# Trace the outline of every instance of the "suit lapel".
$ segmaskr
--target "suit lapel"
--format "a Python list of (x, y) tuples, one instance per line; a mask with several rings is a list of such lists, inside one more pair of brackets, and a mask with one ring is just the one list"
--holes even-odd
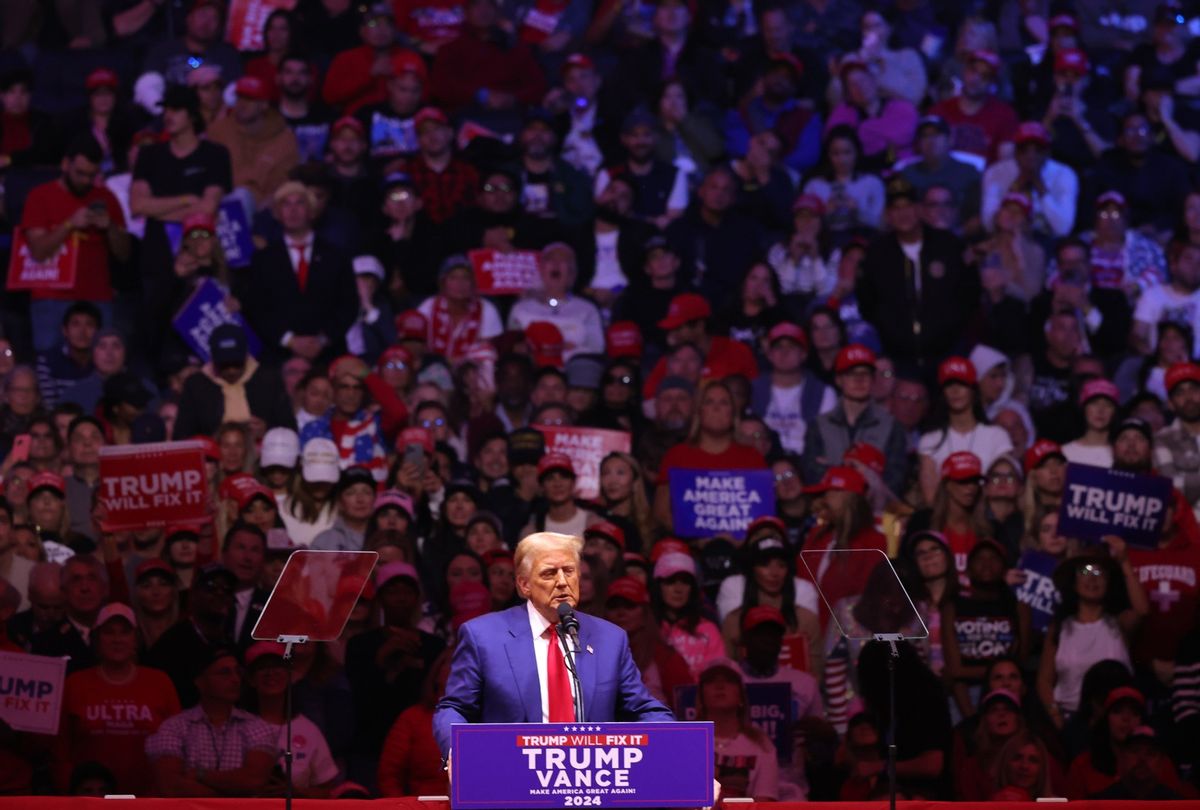
[(508, 610), (509, 625), (505, 648), (509, 662), (525, 711), (525, 722), (539, 723), (542, 717), (540, 688), (540, 682), (533, 647), (532, 633), (530, 629), (527, 608), (523, 604)]
[(579, 639), (581, 648), (574, 660), (583, 694), (583, 702), (585, 713), (585, 719), (593, 719), (594, 712), (591, 701), (595, 693), (595, 682), (596, 674), (594, 653), (589, 651), (589, 643), (592, 637), (592, 624), (586, 615), (576, 612), (580, 620)]

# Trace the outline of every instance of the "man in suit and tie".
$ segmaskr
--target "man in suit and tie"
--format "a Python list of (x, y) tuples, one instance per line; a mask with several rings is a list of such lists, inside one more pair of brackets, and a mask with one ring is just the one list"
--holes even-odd
[(298, 181), (288, 181), (274, 193), (275, 214), (282, 227), (283, 235), (255, 254), (251, 269), (244, 279), (238, 294), (245, 304), (250, 323), (268, 351), (280, 360), (295, 355), (313, 361), (320, 357), (329, 358), (344, 353), (346, 332), (355, 321), (359, 308), (357, 288), (350, 259), (333, 245), (315, 234), (312, 227), (317, 207), (310, 190)]
[[(518, 544), (514, 558), (518, 591), (528, 602), (504, 611), (484, 615), (461, 626), (446, 690), (434, 714), (434, 732), (441, 751), (450, 758), (451, 724), (469, 722), (504, 723), (575, 722), (574, 689), (565, 663), (558, 611), (559, 604), (578, 604), (581, 539), (567, 535), (542, 531), (528, 536)], [(671, 711), (647, 692), (630, 651), (625, 630), (591, 615), (578, 614), (580, 652), (574, 657), (582, 690), (585, 719), (592, 722), (633, 721), (674, 721)]]
[(237, 583), (234, 592), (234, 610), (231, 616), (230, 636), (239, 650), (244, 651), (253, 643), (251, 633), (260, 616), (271, 591), (261, 585), (265, 562), (267, 543), (265, 534), (255, 526), (238, 521), (228, 531), (224, 539), (221, 562), (235, 576)]

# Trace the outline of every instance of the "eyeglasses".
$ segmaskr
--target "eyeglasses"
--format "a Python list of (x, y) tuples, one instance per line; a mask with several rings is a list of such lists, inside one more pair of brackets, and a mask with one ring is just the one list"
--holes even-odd
[(1019, 479), (1015, 473), (997, 473), (989, 476), (988, 481), (995, 484), (1010, 483), (1014, 483)]
[(774, 474), (774, 479), (775, 483), (781, 483), (796, 478), (796, 473), (790, 470)]
[(390, 361), (385, 363), (383, 367), (386, 370), (405, 370), (408, 368), (405, 362), (399, 361)]
[(420, 421), (419, 425), (424, 428), (441, 427), (446, 425), (446, 419), (439, 417), (435, 419), (425, 419)]
[(1097, 565), (1089, 563), (1078, 569), (1075, 575), (1085, 577), (1102, 577), (1107, 575), (1103, 568)]
[(606, 384), (618, 384), (628, 386), (632, 384), (632, 377), (628, 375), (609, 375), (606, 379)]
[(512, 193), (513, 189), (511, 185), (503, 183), (485, 183), (483, 186), (483, 191), (491, 193)]
[(188, 238), (191, 240), (207, 239), (212, 237), (212, 233), (210, 231), (202, 229), (195, 229), (188, 233)]
[(413, 195), (408, 191), (394, 191), (388, 194), (388, 200), (391, 202), (405, 202), (411, 199)]
[(1099, 211), (1097, 215), (1100, 219), (1111, 219), (1113, 220), (1122, 218), (1122, 211), (1113, 209)]

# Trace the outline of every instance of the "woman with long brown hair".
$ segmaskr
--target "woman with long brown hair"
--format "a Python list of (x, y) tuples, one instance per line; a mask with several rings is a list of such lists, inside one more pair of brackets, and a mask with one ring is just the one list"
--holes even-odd
[(973, 453), (962, 451), (951, 454), (941, 465), (941, 479), (936, 487), (931, 508), (914, 513), (907, 525), (908, 537), (919, 531), (935, 531), (943, 536), (953, 555), (960, 582), (965, 585), (966, 560), (969, 552), (979, 540), (992, 537), (992, 525), (987, 516), (982, 486), (983, 478), (981, 460)]
[(637, 551), (650, 548), (658, 537), (659, 529), (651, 510), (641, 465), (631, 454), (620, 452), (610, 452), (600, 463), (600, 501), (603, 508), (603, 516), (621, 526), (625, 532), (627, 548)]

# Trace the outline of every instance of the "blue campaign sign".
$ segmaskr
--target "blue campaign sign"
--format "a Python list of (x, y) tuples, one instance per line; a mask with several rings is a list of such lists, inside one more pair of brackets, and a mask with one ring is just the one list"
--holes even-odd
[(713, 804), (714, 742), (712, 723), (673, 723), (493, 724), (456, 724), (452, 726), (451, 807), (455, 810), (513, 810), (554, 807), (707, 807)]
[[(234, 268), (243, 268), (249, 266), (253, 252), (252, 235), (243, 206), (235, 200), (227, 199), (220, 204), (216, 221), (216, 233), (228, 266)], [(182, 224), (177, 222), (166, 222), (164, 229), (173, 254), (178, 254), (182, 240)]]
[(1060, 535), (1095, 542), (1105, 535), (1117, 535), (1128, 543), (1145, 547), (1155, 547), (1158, 543), (1171, 493), (1172, 484), (1169, 478), (1108, 469), (1071, 463), (1067, 468), (1065, 488), (1059, 515), (1058, 531)]
[(673, 469), (668, 473), (674, 531), (678, 536), (690, 538), (726, 534), (741, 540), (749, 524), (757, 517), (774, 514), (775, 508), (774, 478), (770, 470), (709, 470)]
[(1042, 551), (1032, 550), (1025, 552), (1014, 567), (1025, 574), (1025, 582), (1013, 587), (1018, 601), (1029, 606), (1031, 611), (1033, 629), (1040, 633), (1046, 630), (1061, 599), (1060, 595), (1052, 580), (1052, 573), (1059, 563), (1058, 559)]
[(180, 309), (171, 323), (194, 354), (206, 362), (210, 361), (209, 340), (211, 333), (216, 327), (226, 323), (232, 323), (242, 326), (246, 333), (248, 351), (257, 358), (261, 351), (261, 342), (246, 324), (241, 314), (230, 310), (226, 304), (226, 294), (212, 278), (206, 278), (201, 281), (192, 295)]
[[(796, 711), (790, 684), (785, 682), (759, 682), (746, 684), (747, 699), (751, 722), (774, 743), (779, 763), (790, 763), (792, 758), (793, 740), (792, 727)], [(676, 716), (689, 721), (695, 720), (697, 716), (697, 684), (675, 687)]]

